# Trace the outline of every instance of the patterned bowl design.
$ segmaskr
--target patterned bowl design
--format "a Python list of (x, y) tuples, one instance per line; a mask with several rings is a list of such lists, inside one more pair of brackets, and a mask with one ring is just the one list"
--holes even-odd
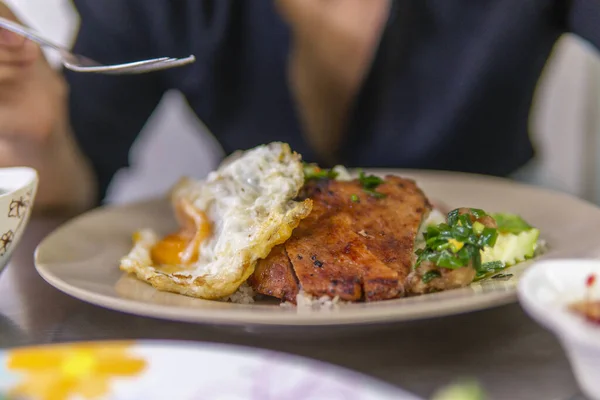
[(38, 184), (38, 174), (34, 169), (23, 167), (9, 168), (0, 169), (0, 271), (6, 266), (24, 231), (29, 219)]

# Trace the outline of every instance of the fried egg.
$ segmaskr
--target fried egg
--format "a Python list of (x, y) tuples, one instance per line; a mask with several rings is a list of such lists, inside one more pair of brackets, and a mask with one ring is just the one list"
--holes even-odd
[(206, 299), (221, 299), (234, 293), (243, 282), (253, 273), (256, 262), (268, 255), (273, 247), (286, 241), (291, 235), (292, 231), (311, 211), (312, 203), (310, 199), (300, 202), (294, 200), (304, 184), (303, 166), (299, 155), (292, 152), (289, 146), (283, 143), (271, 143), (227, 157), (216, 171), (211, 172), (205, 180), (182, 179), (171, 191), (171, 201), (174, 213), (180, 227), (179, 231), (161, 238), (158, 233), (144, 228), (133, 235), (134, 247), (120, 262), (120, 269), (133, 275), (158, 289)]

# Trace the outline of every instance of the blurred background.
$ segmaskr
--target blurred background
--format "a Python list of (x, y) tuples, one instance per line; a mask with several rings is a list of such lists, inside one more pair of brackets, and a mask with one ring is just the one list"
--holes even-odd
[[(600, 205), (600, 114), (600, 63), (595, 50), (576, 37), (565, 35), (559, 42), (538, 86), (535, 105), (532, 110), (531, 131), (538, 153), (537, 159), (515, 175), (515, 179), (567, 192)], [(182, 174), (203, 178), (218, 162), (224, 153), (214, 138), (195, 117), (177, 92), (171, 92), (166, 95), (134, 146), (130, 155), (132, 167), (119, 173), (109, 189), (109, 200), (115, 202), (124, 202), (163, 194)], [(78, 19), (68, 0), (5, 0), (27, 24), (62, 44), (71, 43), (77, 28)], [(50, 62), (57, 62), (49, 52)]]

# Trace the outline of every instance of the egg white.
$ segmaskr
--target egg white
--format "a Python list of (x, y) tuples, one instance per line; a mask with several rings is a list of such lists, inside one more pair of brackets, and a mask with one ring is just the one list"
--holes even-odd
[(219, 299), (231, 295), (253, 272), (257, 260), (266, 257), (273, 247), (286, 241), (300, 221), (308, 215), (313, 207), (310, 199), (300, 202), (293, 200), (298, 194), (304, 183), (303, 167), (300, 156), (292, 152), (288, 145), (283, 143), (271, 143), (231, 156), (223, 161), (219, 168), (202, 181), (183, 179), (172, 190), (171, 199), (174, 204), (183, 198), (207, 215), (212, 224), (212, 235), (200, 245), (199, 259), (191, 265), (154, 265), (151, 256), (151, 249), (160, 240), (160, 236), (152, 230), (142, 229), (135, 236), (134, 245), (130, 252), (121, 259), (120, 269), (133, 274), (139, 279), (149, 283), (158, 289), (208, 299)]

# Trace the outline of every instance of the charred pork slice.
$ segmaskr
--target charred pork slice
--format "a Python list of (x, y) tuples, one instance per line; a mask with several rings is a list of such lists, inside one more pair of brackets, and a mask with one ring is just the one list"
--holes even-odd
[(307, 183), (303, 195), (313, 199), (313, 209), (310, 215), (300, 223), (284, 246), (292, 268), (288, 272), (294, 279), (279, 279), (280, 274), (270, 272), (281, 269), (281, 250), (274, 251), (264, 260), (260, 262), (250, 282), (257, 292), (270, 295), (290, 301), (289, 296), (283, 297), (280, 293), (297, 293), (299, 285), (305, 293), (315, 296), (339, 296), (342, 300), (353, 301), (361, 300), (372, 301), (392, 298), (404, 295), (404, 284), (414, 262), (414, 243), (420, 224), (431, 208), (427, 199), (413, 181), (389, 175), (376, 189), (376, 193), (367, 193), (359, 181), (341, 181), (325, 180)]
[(285, 245), (297, 277), (304, 292), (317, 297), (326, 296), (339, 298), (346, 301), (357, 301), (365, 297), (372, 299), (377, 296), (384, 298), (395, 297), (398, 293), (399, 281), (397, 273), (389, 268), (370, 252), (364, 243), (362, 238), (352, 230), (351, 217), (346, 213), (333, 213), (329, 215), (323, 215), (299, 226)]
[[(410, 272), (415, 261), (414, 244), (421, 224), (431, 210), (431, 206), (424, 194), (418, 187), (414, 181), (394, 176), (388, 176), (382, 184), (375, 190), (386, 197), (378, 198), (364, 192), (360, 184), (355, 182), (351, 185), (346, 182), (331, 182), (329, 190), (333, 191), (342, 202), (342, 206), (351, 217), (353, 231), (360, 235), (368, 249), (389, 268), (397, 272), (402, 283)], [(320, 192), (313, 197), (320, 199), (330, 197), (330, 192)]]
[(299, 291), (298, 283), (284, 245), (277, 246), (272, 249), (268, 257), (258, 261), (255, 271), (248, 281), (250, 285), (256, 292), (281, 299), (285, 301), (294, 302)]

